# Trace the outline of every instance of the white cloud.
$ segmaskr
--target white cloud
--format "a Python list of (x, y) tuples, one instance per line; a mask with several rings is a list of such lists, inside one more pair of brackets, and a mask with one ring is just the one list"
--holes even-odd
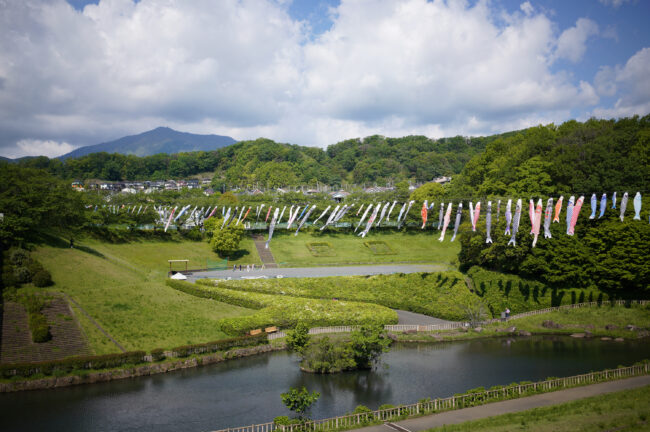
[(565, 30), (560, 36), (557, 43), (556, 57), (567, 59), (574, 63), (580, 61), (583, 57), (586, 50), (586, 43), (588, 38), (598, 34), (598, 25), (592, 20), (585, 18), (579, 18), (575, 26)]
[(75, 148), (70, 144), (65, 142), (58, 142), (50, 140), (42, 140), (24, 139), (17, 142), (13, 153), (7, 153), (5, 157), (15, 158), (25, 156), (39, 156), (56, 157), (69, 152)]
[(610, 6), (616, 8), (620, 7), (622, 4), (630, 2), (630, 0), (599, 0), (600, 3), (606, 6)]
[(534, 8), (528, 0), (520, 5), (520, 9), (528, 16), (533, 14), (534, 10)]
[(624, 66), (618, 66), (611, 68), (606, 67), (599, 70), (595, 81), (604, 89), (603, 93), (609, 95), (619, 94), (618, 99), (612, 108), (599, 107), (593, 111), (594, 115), (601, 117), (618, 117), (629, 116), (637, 114), (642, 115), (650, 113), (650, 73), (650, 46), (640, 50), (631, 57)]
[(276, 0), (196, 0), (185, 2), (166, 0), (103, 0), (78, 12), (62, 0), (26, 0), (7, 3), (0, 13), (0, 155), (25, 150), (16, 144), (20, 140), (88, 145), (164, 125), (191, 132), (228, 134), (238, 139), (265, 137), (306, 145), (326, 145), (346, 138), (377, 134), (392, 136), (423, 134), (430, 136), (491, 133), (550, 120), (566, 119), (573, 110), (585, 111), (597, 104), (599, 95), (611, 94), (604, 72), (592, 85), (575, 79), (569, 71), (556, 70), (558, 57), (576, 61), (584, 56), (587, 40), (599, 31), (595, 22), (582, 18), (561, 34), (547, 14), (526, 1), (513, 14), (501, 10), (487, 0), (475, 2), (432, 0), (344, 0), (330, 11), (331, 28), (319, 36), (312, 35), (307, 24), (293, 20), (288, 13), (288, 2)]

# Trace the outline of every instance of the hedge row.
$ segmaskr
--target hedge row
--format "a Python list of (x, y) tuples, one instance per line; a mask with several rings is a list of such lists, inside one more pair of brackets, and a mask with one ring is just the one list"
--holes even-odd
[(176, 347), (171, 349), (178, 357), (186, 357), (193, 354), (198, 354), (229, 350), (236, 347), (241, 348), (268, 344), (268, 338), (265, 332), (257, 335), (238, 337), (200, 344), (195, 344)]
[(491, 271), (475, 266), (468, 271), (468, 276), (472, 279), (474, 286), (474, 291), (479, 295), (495, 317), (499, 316), (500, 312), (509, 308), (513, 314), (563, 305), (594, 301), (602, 301), (610, 299), (607, 295), (600, 291), (584, 289), (567, 289), (559, 290), (550, 288), (540, 282), (523, 279), (516, 275), (507, 274)]
[(378, 304), (346, 301), (324, 300), (278, 295), (263, 294), (255, 292), (246, 292), (218, 287), (204, 284), (192, 284), (185, 282), (168, 280), (168, 285), (187, 293), (235, 305), (256, 309), (259, 311), (251, 315), (223, 319), (219, 321), (220, 329), (230, 335), (242, 334), (250, 330), (270, 326), (277, 326), (283, 328), (292, 328), (299, 322), (303, 322), (310, 327), (325, 326), (373, 324), (395, 324), (398, 320), (396, 312)]
[[(351, 276), (316, 278), (263, 279), (240, 281), (219, 281), (219, 287), (242, 291), (320, 299), (336, 299), (373, 303), (394, 309), (406, 310), (450, 320), (466, 320), (466, 314), (461, 305), (471, 302), (475, 297), (469, 290), (461, 273), (452, 271), (446, 272), (399, 274), (364, 276)], [(199, 280), (197, 284), (214, 286), (215, 281)]]
[(83, 356), (51, 361), (28, 363), (22, 363), (6, 364), (0, 365), (0, 376), (3, 378), (10, 378), (14, 376), (27, 377), (38, 374), (48, 375), (69, 373), (76, 370), (103, 369), (117, 367), (127, 364), (136, 364), (144, 362), (145, 351), (130, 352), (115, 354), (110, 354), (95, 356)]
[[(0, 378), (10, 378), (15, 376), (24, 377), (29, 377), (37, 374), (48, 375), (69, 373), (76, 370), (104, 369), (118, 367), (128, 364), (140, 364), (145, 362), (144, 358), (146, 353), (141, 351), (95, 356), (82, 356), (59, 360), (30, 363), (17, 363), (0, 365)], [(241, 348), (268, 344), (267, 334), (263, 333), (258, 335), (233, 338), (198, 344), (175, 347), (168, 351), (174, 352), (179, 357), (185, 357), (195, 354), (223, 351), (235, 348)], [(153, 349), (151, 353), (154, 362), (165, 358), (165, 350), (161, 348)]]

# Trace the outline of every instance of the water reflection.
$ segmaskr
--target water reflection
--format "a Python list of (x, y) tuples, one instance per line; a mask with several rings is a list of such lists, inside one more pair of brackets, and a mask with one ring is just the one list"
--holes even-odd
[(608, 342), (552, 336), (525, 338), (498, 338), (438, 344), (396, 344), (383, 358), (384, 365), (373, 371), (362, 371), (331, 375), (318, 375), (301, 372), (298, 367), (298, 359), (286, 352), (271, 353), (163, 375), (51, 390), (0, 395), (0, 431), (58, 430), (75, 431), (129, 431), (133, 430), (170, 431), (202, 431), (270, 421), (274, 416), (288, 414), (278, 395), (292, 387), (304, 386), (322, 394), (311, 414), (316, 418), (340, 415), (360, 404), (375, 408), (384, 403), (412, 403), (424, 397), (442, 397), (480, 386), (486, 387), (525, 380), (539, 380), (551, 376), (567, 376), (631, 363), (650, 356), (650, 345), (644, 341)]

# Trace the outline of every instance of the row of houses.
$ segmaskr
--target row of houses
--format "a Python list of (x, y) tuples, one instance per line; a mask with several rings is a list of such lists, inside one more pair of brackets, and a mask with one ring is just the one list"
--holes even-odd
[[(133, 193), (142, 192), (149, 193), (154, 191), (192, 189), (196, 189), (203, 188), (206, 195), (210, 195), (214, 194), (214, 190), (209, 187), (211, 183), (211, 179), (189, 179), (185, 180), (147, 181), (119, 182), (103, 182), (91, 181), (86, 183), (79, 181), (72, 182), (72, 188), (79, 190), (104, 190), (118, 192)], [(343, 189), (337, 191), (330, 187), (324, 188), (321, 184), (319, 188), (311, 188), (303, 186), (292, 188), (278, 188), (265, 191), (258, 188), (254, 189), (245, 189), (235, 188), (231, 191), (238, 194), (259, 195), (269, 192), (273, 192), (281, 194), (289, 192), (300, 192), (306, 195), (312, 195), (326, 192), (335, 199), (340, 200), (351, 193)], [(380, 193), (394, 190), (395, 186), (373, 186), (364, 188), (363, 193)], [(445, 184), (451, 181), (451, 177), (442, 176), (432, 180), (434, 183)], [(422, 185), (423, 183), (409, 185), (409, 190), (413, 190)]]
[(206, 187), (210, 185), (212, 179), (185, 179), (187, 180), (143, 181), (107, 182), (90, 181), (86, 183), (79, 181), (72, 182), (72, 188), (79, 190), (102, 190), (118, 192), (129, 192), (133, 193), (142, 192), (149, 192), (167, 190), (198, 189), (202, 187)]

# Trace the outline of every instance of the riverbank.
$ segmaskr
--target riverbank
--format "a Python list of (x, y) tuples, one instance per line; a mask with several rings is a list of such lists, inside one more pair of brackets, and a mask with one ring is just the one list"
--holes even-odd
[(251, 356), (286, 349), (284, 343), (277, 343), (246, 348), (239, 348), (226, 351), (200, 355), (194, 355), (183, 359), (165, 360), (149, 364), (135, 365), (130, 367), (114, 368), (103, 370), (80, 371), (71, 375), (48, 377), (36, 377), (19, 380), (0, 380), (0, 393), (6, 393), (31, 390), (51, 389), (86, 384), (91, 384), (138, 377), (160, 374), (217, 363), (229, 360)]

